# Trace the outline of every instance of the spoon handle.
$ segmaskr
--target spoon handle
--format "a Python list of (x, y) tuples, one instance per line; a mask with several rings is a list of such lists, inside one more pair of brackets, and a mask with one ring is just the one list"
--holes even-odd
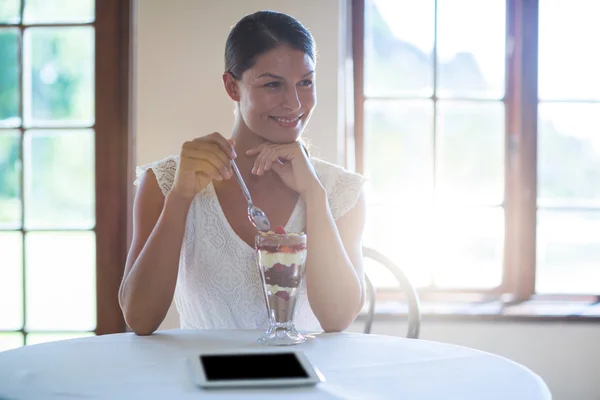
[(234, 159), (230, 160), (231, 165), (234, 172), (237, 180), (246, 198), (249, 203), (253, 203), (248, 189), (244, 181), (236, 164), (234, 160), (232, 160)]

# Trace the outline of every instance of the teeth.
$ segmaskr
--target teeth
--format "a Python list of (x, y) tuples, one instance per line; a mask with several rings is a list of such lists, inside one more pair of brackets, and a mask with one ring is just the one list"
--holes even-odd
[(275, 117), (276, 120), (285, 123), (292, 123), (297, 122), (299, 118), (292, 119), (288, 119), (280, 118)]

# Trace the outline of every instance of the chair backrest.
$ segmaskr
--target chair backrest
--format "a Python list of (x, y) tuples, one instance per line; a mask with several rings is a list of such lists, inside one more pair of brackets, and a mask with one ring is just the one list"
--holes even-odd
[[(401, 268), (381, 253), (371, 248), (363, 246), (363, 257), (371, 259), (386, 267), (394, 276), (399, 283), (401, 288), (405, 293), (408, 305), (408, 323), (407, 338), (418, 338), (420, 329), (421, 315), (419, 298), (415, 288)], [(367, 293), (368, 310), (367, 319), (365, 325), (364, 333), (370, 333), (374, 317), (375, 303), (375, 290), (368, 276), (365, 273), (365, 277)]]

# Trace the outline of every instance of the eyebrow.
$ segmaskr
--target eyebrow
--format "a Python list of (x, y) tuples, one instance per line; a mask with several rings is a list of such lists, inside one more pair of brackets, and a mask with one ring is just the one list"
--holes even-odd
[[(285, 78), (282, 76), (277, 75), (267, 72), (268, 73), (264, 73), (257, 77), (257, 79), (264, 77), (270, 77), (276, 79), (284, 80)], [(314, 73), (314, 70), (311, 70), (311, 71), (302, 76), (301, 79), (306, 77)]]

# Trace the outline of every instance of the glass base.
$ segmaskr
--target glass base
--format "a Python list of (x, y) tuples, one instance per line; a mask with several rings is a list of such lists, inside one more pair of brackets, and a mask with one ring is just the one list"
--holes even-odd
[(298, 332), (293, 326), (271, 326), (265, 333), (262, 337), (258, 339), (258, 342), (265, 345), (276, 346), (286, 346), (299, 344), (304, 343), (307, 339)]

